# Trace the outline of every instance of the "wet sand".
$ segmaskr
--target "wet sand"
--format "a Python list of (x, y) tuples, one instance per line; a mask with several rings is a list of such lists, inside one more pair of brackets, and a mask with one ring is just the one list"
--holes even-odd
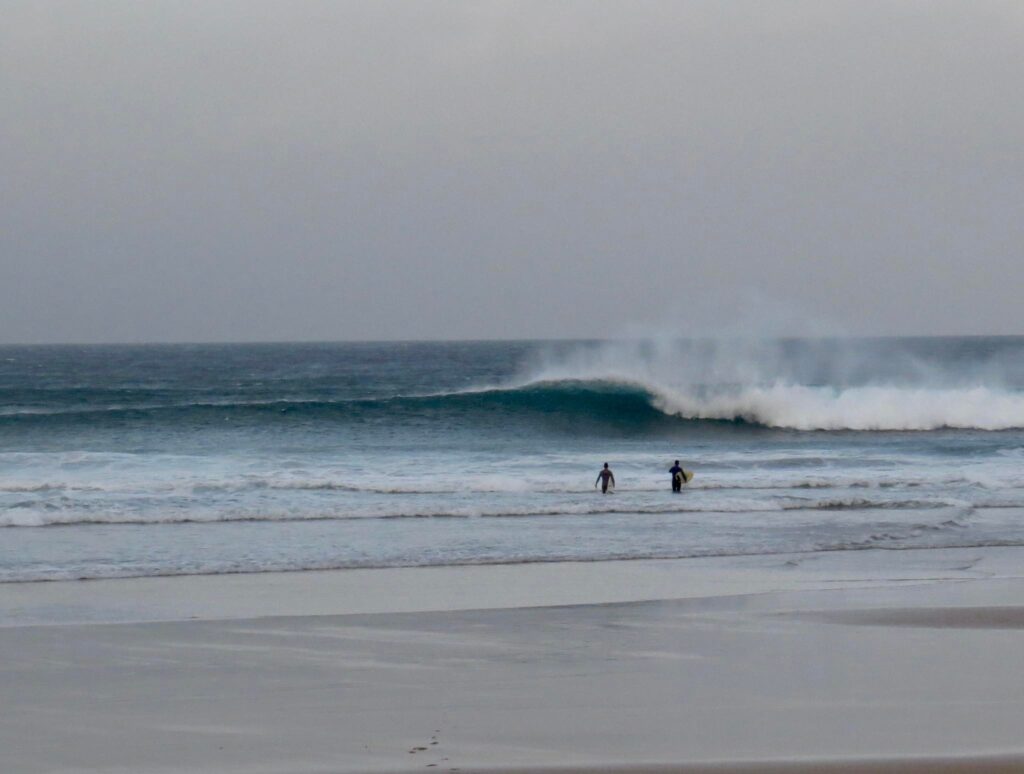
[[(256, 576), (0, 586), (0, 696), (0, 770), (15, 772), (230, 772), (264, 773), (409, 771), (714, 772), (1024, 772), (1024, 580), (1014, 575), (1024, 556), (1019, 548), (935, 552), (879, 552), (854, 558), (811, 555), (786, 558), (523, 568), (466, 568), (463, 572), (379, 571), (375, 574), (307, 573), (271, 578)], [(629, 586), (630, 601), (606, 601), (598, 576)], [(409, 612), (341, 612), (374, 603)], [(281, 614), (291, 596), (296, 614)], [(538, 606), (568, 596), (574, 603)], [(441, 610), (423, 610), (432, 597)]]
[[(703, 764), (661, 765), (626, 767), (619, 766), (603, 767), (566, 767), (530, 770), (530, 774), (613, 774), (618, 771), (624, 774), (1020, 774), (1024, 759), (1011, 756), (976, 756), (972, 757), (939, 759), (933, 758), (854, 759), (841, 761), (817, 760)], [(513, 774), (524, 769), (488, 770), (488, 774)]]

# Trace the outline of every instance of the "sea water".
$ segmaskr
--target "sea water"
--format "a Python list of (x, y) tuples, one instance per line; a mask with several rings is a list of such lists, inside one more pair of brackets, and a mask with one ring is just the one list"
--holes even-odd
[[(1024, 544), (1024, 338), (684, 341), (669, 339), (619, 342), (417, 343), (0, 347), (0, 581), (15, 581), (346, 568), (743, 555)], [(672, 494), (668, 470), (677, 458), (697, 475), (681, 494)], [(604, 496), (594, 486), (598, 470), (607, 461), (617, 478), (614, 493)]]

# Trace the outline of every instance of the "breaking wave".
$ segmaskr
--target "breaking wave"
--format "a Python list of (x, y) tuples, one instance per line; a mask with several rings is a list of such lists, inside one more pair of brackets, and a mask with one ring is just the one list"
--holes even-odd
[(166, 421), (181, 422), (232, 419), (260, 421), (274, 415), (286, 419), (320, 419), (343, 423), (388, 420), (420, 422), (503, 423), (522, 420), (572, 427), (582, 423), (648, 430), (694, 422), (803, 431), (918, 431), (958, 429), (993, 431), (1024, 428), (1024, 391), (996, 387), (824, 386), (784, 383), (673, 386), (662, 382), (613, 376), (539, 378), (515, 384), (435, 394), (324, 400), (297, 399), (92, 406), (79, 407), (7, 409), (0, 422), (86, 423)]
[(992, 431), (1024, 428), (1024, 392), (985, 387), (957, 388), (919, 388), (899, 386), (859, 386), (842, 388), (775, 383), (768, 385), (718, 388), (703, 386), (680, 389), (654, 384), (612, 379), (564, 379), (529, 382), (521, 386), (498, 388), (417, 399), (439, 406), (488, 407), (557, 415), (599, 417), (620, 421), (627, 418), (654, 421), (659, 414), (664, 420), (707, 421), (794, 430), (921, 431), (944, 429), (971, 429)]
[(775, 384), (762, 387), (747, 387), (724, 393), (704, 396), (666, 391), (653, 391), (652, 403), (667, 414), (693, 419), (743, 421), (769, 427), (799, 430), (922, 431), (948, 428), (952, 429), (1003, 430), (1024, 427), (1024, 393), (982, 387), (964, 388), (924, 388), (869, 386), (841, 388)]

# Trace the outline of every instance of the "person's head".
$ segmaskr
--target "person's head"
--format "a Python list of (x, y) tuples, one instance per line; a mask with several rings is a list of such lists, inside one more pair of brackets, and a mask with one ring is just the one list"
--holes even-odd
[(675, 465), (677, 465), (677, 467), (680, 463), (679, 459), (675, 460)]
[(607, 462), (604, 463), (604, 467), (606, 470), (609, 466)]

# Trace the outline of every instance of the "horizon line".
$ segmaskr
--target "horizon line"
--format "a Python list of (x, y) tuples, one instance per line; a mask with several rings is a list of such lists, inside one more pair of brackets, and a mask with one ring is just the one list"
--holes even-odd
[[(145, 346), (214, 346), (329, 345), (347, 344), (354, 345), (465, 344), (510, 343), (602, 343), (646, 341), (663, 337), (623, 335), (618, 337), (600, 338), (566, 337), (454, 338), (392, 339), (266, 339), (240, 340), (234, 339), (131, 341), (72, 341), (0, 342), (0, 347), (116, 347)], [(1024, 338), (1024, 333), (975, 333), (901, 334), (780, 335), (768, 336), (745, 336), (739, 335), (717, 336), (684, 336), (670, 337), (680, 341), (749, 340), (797, 341), (918, 339)]]

